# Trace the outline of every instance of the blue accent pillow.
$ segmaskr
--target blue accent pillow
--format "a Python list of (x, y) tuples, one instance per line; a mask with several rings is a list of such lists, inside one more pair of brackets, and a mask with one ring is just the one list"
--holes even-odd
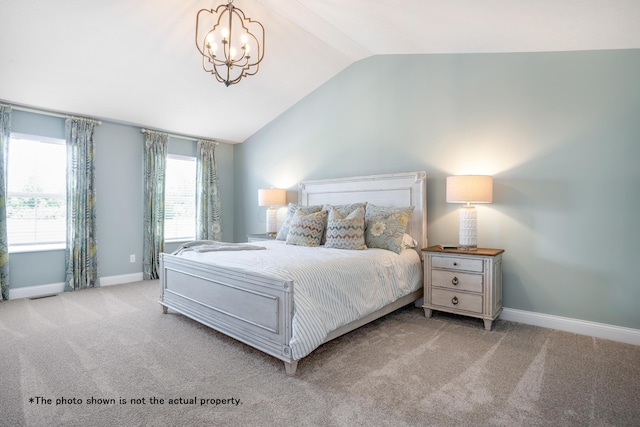
[(395, 207), (379, 207), (368, 203), (366, 210), (365, 221), (366, 221), (365, 240), (367, 247), (372, 248), (378, 248), (390, 250), (396, 253), (400, 253), (403, 248), (402, 244), (404, 235), (412, 213), (415, 206), (397, 208)]

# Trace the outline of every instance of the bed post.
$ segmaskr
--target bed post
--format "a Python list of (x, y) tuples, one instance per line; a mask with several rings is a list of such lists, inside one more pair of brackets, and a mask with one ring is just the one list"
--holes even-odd
[(287, 376), (295, 376), (295, 375), (297, 368), (298, 360), (294, 360), (291, 362), (284, 362), (285, 366), (285, 371)]

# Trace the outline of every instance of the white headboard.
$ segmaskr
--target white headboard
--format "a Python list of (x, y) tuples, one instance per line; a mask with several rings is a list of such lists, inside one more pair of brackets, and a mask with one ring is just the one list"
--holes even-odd
[(321, 205), (326, 203), (336, 205), (363, 202), (368, 202), (378, 206), (391, 206), (398, 207), (411, 206), (415, 207), (410, 221), (407, 227), (407, 231), (418, 243), (418, 252), (423, 247), (427, 247), (426, 190), (426, 173), (422, 171), (406, 173), (364, 176), (344, 178), (302, 181), (299, 185), (298, 195), (299, 205)]

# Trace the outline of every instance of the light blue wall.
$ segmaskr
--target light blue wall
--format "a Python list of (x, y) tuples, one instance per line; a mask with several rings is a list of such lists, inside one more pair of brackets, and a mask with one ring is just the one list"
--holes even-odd
[(549, 53), (373, 56), (349, 67), (235, 149), (236, 240), (244, 240), (246, 234), (264, 230), (264, 210), (256, 204), (257, 189), (272, 185), (289, 189), (288, 201), (296, 201), (296, 184), (299, 180), (424, 170), (428, 177), (428, 235), (430, 244), (457, 242), (458, 207), (445, 202), (445, 179), (447, 175), (477, 173), (494, 175), (494, 204), (479, 206), (479, 245), (504, 248), (504, 303), (506, 307), (640, 329), (640, 282), (634, 268), (638, 261), (640, 234), (637, 217), (640, 206), (640, 50)]
[[(143, 186), (142, 171), (144, 147), (144, 137), (139, 128), (105, 122), (97, 127), (94, 134), (97, 207), (96, 211), (99, 272), (101, 277), (137, 273), (142, 271), (143, 221)], [(136, 262), (131, 264), (128, 257), (135, 254)]]
[[(94, 138), (97, 205), (96, 206), (99, 273), (101, 277), (119, 276), (142, 272), (143, 222), (143, 164), (144, 136), (138, 127), (104, 121), (102, 125), (96, 127)], [(15, 288), (63, 282), (65, 278), (64, 250), (31, 253), (10, 253), (10, 288)], [(216, 153), (222, 201), (223, 235), (225, 240), (232, 240), (234, 227), (233, 204), (234, 191), (233, 174), (233, 145), (219, 144)], [(14, 110), (12, 114), (12, 131), (60, 138), (64, 139), (64, 119), (45, 115)], [(167, 148), (170, 153), (195, 156), (195, 142), (171, 137)], [(130, 254), (135, 254), (136, 263), (129, 263)], [(167, 245), (165, 250), (170, 251), (176, 245)]]

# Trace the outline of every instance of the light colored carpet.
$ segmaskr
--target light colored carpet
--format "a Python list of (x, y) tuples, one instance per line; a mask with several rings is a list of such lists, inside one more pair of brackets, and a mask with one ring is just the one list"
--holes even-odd
[[(296, 377), (285, 377), (283, 363), (175, 313), (163, 314), (157, 300), (160, 290), (157, 280), (80, 291), (37, 300), (17, 300), (0, 303), (0, 426), (147, 426), (220, 426), (287, 425), (314, 426), (623, 426), (640, 425), (640, 347), (499, 320), (491, 332), (484, 331), (481, 320), (436, 313), (434, 318), (426, 319), (421, 309), (409, 306), (320, 347), (299, 363)], [(203, 403), (202, 399), (227, 399), (224, 404)], [(89, 404), (89, 398), (105, 399), (108, 404)], [(163, 399), (153, 405), (150, 398)]]

